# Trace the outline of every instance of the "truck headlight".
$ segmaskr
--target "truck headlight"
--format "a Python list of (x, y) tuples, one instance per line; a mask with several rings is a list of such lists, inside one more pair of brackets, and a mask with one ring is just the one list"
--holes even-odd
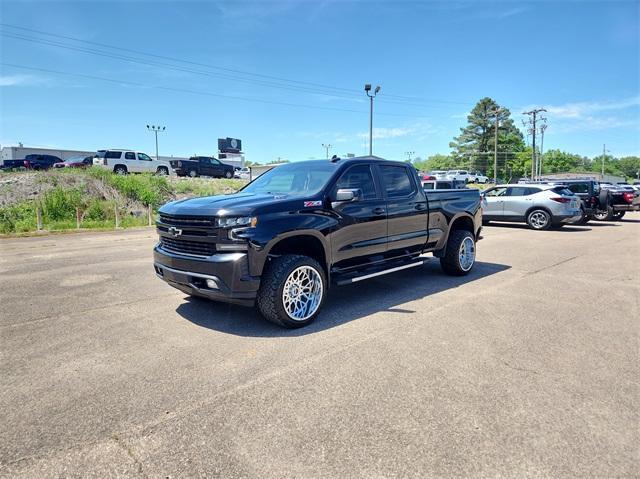
[(243, 226), (248, 226), (255, 227), (257, 224), (257, 217), (222, 217), (216, 219), (216, 226), (223, 228)]

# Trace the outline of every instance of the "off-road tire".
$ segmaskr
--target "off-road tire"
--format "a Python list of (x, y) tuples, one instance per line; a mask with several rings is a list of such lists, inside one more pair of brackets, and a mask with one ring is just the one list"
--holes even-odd
[(614, 213), (613, 208), (609, 207), (608, 206), (606, 210), (598, 210), (594, 215), (594, 219), (600, 221), (610, 221), (613, 219)]
[[(546, 230), (550, 228), (552, 223), (552, 219), (550, 214), (546, 211), (542, 209), (534, 209), (528, 213), (526, 221), (528, 225), (531, 229), (538, 230)], [(546, 222), (542, 227), (534, 221), (535, 215), (540, 215), (538, 214), (542, 214), (546, 216)]]
[(456, 276), (463, 276), (468, 274), (472, 270), (476, 260), (466, 271), (460, 264), (460, 249), (463, 242), (467, 237), (472, 239), (475, 252), (475, 239), (473, 234), (467, 230), (452, 230), (448, 239), (444, 256), (440, 258), (441, 268), (446, 274)]
[[(301, 255), (283, 255), (270, 260), (265, 266), (256, 299), (256, 306), (264, 318), (277, 325), (292, 329), (306, 326), (315, 320), (322, 308), (327, 292), (328, 286), (324, 269), (317, 261), (309, 257)], [(299, 321), (289, 318), (285, 310), (282, 298), (285, 282), (289, 275), (297, 268), (305, 265), (314, 268), (319, 274), (322, 280), (323, 288), (323, 294), (316, 312), (309, 318)]]

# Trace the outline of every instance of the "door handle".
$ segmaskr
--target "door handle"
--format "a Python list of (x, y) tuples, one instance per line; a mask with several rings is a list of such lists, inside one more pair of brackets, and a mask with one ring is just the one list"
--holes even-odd
[(415, 205), (415, 209), (417, 210), (421, 210), (425, 209), (425, 204), (423, 203), (419, 203)]
[(385, 213), (385, 208), (381, 207), (377, 207), (373, 209), (373, 213), (377, 215), (380, 215)]

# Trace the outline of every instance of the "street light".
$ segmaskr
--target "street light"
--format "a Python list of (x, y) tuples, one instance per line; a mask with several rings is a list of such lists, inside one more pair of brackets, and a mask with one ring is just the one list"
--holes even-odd
[(156, 153), (156, 161), (160, 160), (159, 159), (158, 152), (158, 132), (164, 132), (167, 128), (163, 126), (148, 125), (147, 123), (146, 127), (147, 127), (148, 131), (152, 131), (155, 133)]
[(408, 151), (404, 153), (408, 158), (408, 160), (411, 164), (412, 158), (412, 157), (415, 153), (415, 151)]
[(372, 140), (373, 118), (373, 100), (377, 94), (380, 90), (380, 85), (376, 86), (376, 87), (372, 96), (370, 93), (372, 87), (371, 84), (365, 84), (364, 88), (367, 95), (370, 99), (370, 120), (369, 143), (369, 156), (372, 156)]
[(329, 151), (332, 147), (332, 145), (330, 144), (324, 144), (323, 142), (322, 146), (326, 151), (326, 159), (329, 159)]

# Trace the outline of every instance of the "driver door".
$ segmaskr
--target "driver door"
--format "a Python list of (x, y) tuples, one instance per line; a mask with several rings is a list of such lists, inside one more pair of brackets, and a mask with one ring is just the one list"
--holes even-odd
[(387, 213), (386, 202), (379, 187), (374, 180), (370, 164), (360, 164), (349, 167), (338, 180), (332, 190), (331, 198), (334, 199), (338, 189), (356, 189), (360, 191), (359, 197), (347, 202), (334, 203), (333, 210), (338, 215), (339, 227), (331, 236), (332, 257), (335, 268), (345, 271), (363, 266), (375, 261), (382, 260), (387, 247)]
[(490, 189), (483, 193), (482, 198), (483, 217), (487, 219), (500, 219), (504, 214), (504, 200), (506, 195), (507, 189), (506, 187), (497, 187)]

